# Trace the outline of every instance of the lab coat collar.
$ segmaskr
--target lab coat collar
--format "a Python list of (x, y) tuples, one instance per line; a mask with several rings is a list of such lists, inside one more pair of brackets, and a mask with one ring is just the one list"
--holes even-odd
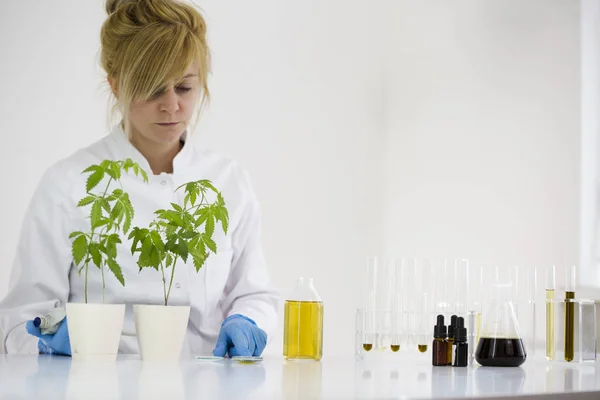
[[(147, 160), (143, 155), (130, 141), (120, 123), (114, 125), (111, 134), (116, 143), (118, 152), (123, 159), (130, 158), (142, 168), (147, 171), (150, 176), (151, 172), (151, 168)], [(188, 129), (182, 134), (181, 139), (184, 143), (183, 147), (173, 160), (173, 175), (180, 173), (191, 162), (194, 150), (193, 141), (192, 139), (188, 140)]]

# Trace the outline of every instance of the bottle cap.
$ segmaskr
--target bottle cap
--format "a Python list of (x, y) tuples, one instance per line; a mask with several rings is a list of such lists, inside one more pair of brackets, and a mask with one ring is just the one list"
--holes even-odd
[(457, 323), (457, 315), (452, 315), (451, 318), (451, 322), (448, 326), (448, 337), (453, 339), (454, 337), (455, 328)]
[(444, 326), (444, 316), (442, 315), (438, 315), (437, 318), (437, 323), (434, 327), (434, 338), (442, 338), (442, 339), (447, 337), (447, 329), (445, 324)]
[(454, 330), (454, 338), (455, 342), (465, 342), (467, 339), (467, 330), (464, 326), (464, 318), (462, 317), (458, 317), (457, 320), (457, 324)]

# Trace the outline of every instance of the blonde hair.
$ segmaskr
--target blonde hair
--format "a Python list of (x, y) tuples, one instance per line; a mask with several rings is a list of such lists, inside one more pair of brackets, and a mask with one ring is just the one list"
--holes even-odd
[(101, 49), (100, 62), (108, 77), (113, 78), (117, 87), (118, 98), (115, 98), (109, 113), (109, 121), (114, 121), (117, 110), (121, 112), (126, 133), (130, 136), (130, 124), (128, 118), (128, 111), (132, 101), (147, 101), (159, 89), (166, 85), (168, 81), (182, 79), (188, 67), (196, 60), (198, 68), (198, 76), (201, 87), (200, 95), (201, 99), (197, 112), (196, 119), (188, 133), (194, 130), (203, 107), (208, 102), (210, 95), (207, 83), (210, 66), (210, 56), (206, 38), (206, 24), (199, 11), (192, 6), (177, 0), (106, 0), (105, 6), (108, 17), (101, 27)]

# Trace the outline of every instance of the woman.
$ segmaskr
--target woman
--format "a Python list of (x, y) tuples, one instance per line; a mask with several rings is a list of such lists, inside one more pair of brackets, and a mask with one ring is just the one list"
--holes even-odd
[[(226, 200), (230, 220), (228, 234), (217, 237), (218, 253), (209, 257), (204, 267), (197, 274), (191, 261), (178, 268), (169, 305), (191, 305), (187, 336), (188, 349), (195, 354), (212, 353), (219, 356), (260, 355), (277, 323), (278, 294), (270, 285), (260, 244), (260, 221), (259, 206), (245, 171), (233, 161), (212, 152), (198, 150), (191, 139), (194, 123), (208, 95), (209, 52), (205, 37), (206, 27), (203, 18), (194, 7), (175, 0), (107, 0), (106, 7), (108, 17), (101, 29), (101, 62), (116, 100), (113, 112), (119, 109), (121, 120), (106, 137), (54, 165), (46, 171), (34, 195), (24, 220), (7, 296), (0, 304), (0, 331), (5, 335), (2, 342), (7, 353), (45, 353), (70, 355), (67, 320), (63, 320), (56, 334), (45, 336), (31, 323), (34, 318), (68, 302), (84, 302), (84, 285), (73, 262), (69, 233), (87, 226), (85, 211), (76, 204), (84, 196), (85, 180), (84, 169), (105, 159), (120, 160), (131, 158), (149, 173), (149, 182), (131, 178), (124, 184), (136, 211), (133, 225), (146, 226), (156, 210), (181, 201), (173, 189), (190, 180), (210, 179)], [(128, 241), (124, 240), (119, 248), (118, 260), (127, 283), (123, 288), (116, 279), (106, 279), (105, 303), (126, 303), (124, 331), (132, 331), (134, 327), (132, 305), (136, 303), (159, 304), (163, 301), (162, 282), (150, 272), (139, 272)], [(88, 294), (91, 302), (100, 302), (102, 281), (99, 272), (88, 277)], [(119, 351), (126, 353), (139, 353), (136, 337), (122, 336)]]

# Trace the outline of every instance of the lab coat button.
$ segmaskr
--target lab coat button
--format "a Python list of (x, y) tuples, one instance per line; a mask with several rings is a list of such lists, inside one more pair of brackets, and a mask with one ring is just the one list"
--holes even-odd
[(176, 283), (175, 286), (178, 290), (181, 286), (181, 284), (180, 283)]
[(167, 182), (164, 180), (163, 180), (159, 183), (164, 186), (164, 184), (165, 186)]

